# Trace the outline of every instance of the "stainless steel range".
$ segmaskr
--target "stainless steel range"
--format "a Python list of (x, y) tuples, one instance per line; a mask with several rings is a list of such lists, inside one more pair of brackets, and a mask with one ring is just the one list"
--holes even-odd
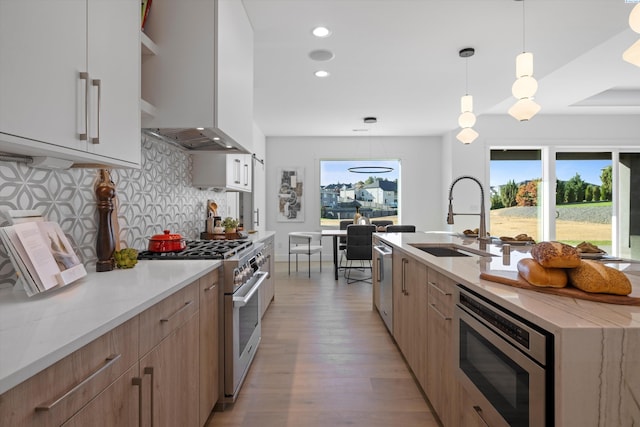
[(224, 364), (224, 403), (234, 402), (261, 340), (261, 311), (259, 293), (259, 289), (269, 273), (261, 271), (260, 267), (267, 261), (262, 252), (263, 244), (245, 240), (191, 240), (186, 242), (186, 249), (175, 252), (157, 252), (143, 251), (139, 253), (138, 259), (157, 260), (203, 259), (222, 260), (223, 270), (223, 288), (224, 293), (222, 314), (221, 318), (224, 326), (223, 332)]

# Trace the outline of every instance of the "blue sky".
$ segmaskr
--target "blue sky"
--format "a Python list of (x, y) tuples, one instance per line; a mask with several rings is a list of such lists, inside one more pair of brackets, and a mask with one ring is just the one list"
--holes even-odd
[[(541, 161), (524, 161), (491, 161), (490, 186), (496, 186), (506, 184), (506, 182), (512, 179), (517, 183), (523, 181), (542, 177), (542, 165)], [(556, 163), (556, 174), (558, 179), (564, 181), (568, 180), (578, 173), (583, 181), (592, 184), (601, 185), (600, 175), (603, 168), (611, 165), (611, 160), (558, 160)]]
[[(370, 176), (374, 176), (392, 181), (398, 179), (400, 164), (398, 160), (323, 160), (320, 162), (321, 168), (321, 185), (324, 186), (329, 184), (344, 183), (354, 183), (360, 181), (364, 181)], [(372, 166), (370, 165), (389, 167), (393, 168), (393, 171), (386, 173), (357, 173), (349, 172), (347, 168), (354, 167)]]

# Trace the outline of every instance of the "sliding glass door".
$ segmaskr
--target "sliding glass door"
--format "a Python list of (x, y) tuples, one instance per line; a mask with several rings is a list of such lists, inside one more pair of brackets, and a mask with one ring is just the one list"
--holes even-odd
[(640, 259), (640, 153), (619, 153), (617, 172), (617, 193), (619, 196), (619, 209), (620, 214), (618, 219), (619, 227), (619, 243), (620, 251), (619, 255), (625, 258)]
[(489, 232), (494, 236), (514, 236), (524, 232), (537, 240), (556, 240), (575, 246), (584, 240), (596, 245), (611, 255), (640, 260), (640, 153), (615, 150), (585, 151), (567, 150), (551, 147), (545, 147), (538, 149), (492, 149), (490, 169), (491, 205)]
[(612, 248), (612, 202), (613, 198), (612, 179), (612, 152), (557, 152), (555, 166), (556, 178), (555, 207), (556, 211), (555, 228), (556, 240), (575, 246), (583, 241), (590, 242), (611, 254)]

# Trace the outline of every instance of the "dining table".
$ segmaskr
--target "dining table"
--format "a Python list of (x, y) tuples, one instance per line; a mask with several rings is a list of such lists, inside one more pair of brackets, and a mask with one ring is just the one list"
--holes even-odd
[(333, 254), (334, 272), (334, 276), (335, 280), (338, 280), (338, 272), (339, 268), (338, 261), (338, 238), (347, 236), (347, 229), (340, 230), (342, 229), (322, 229), (321, 232), (321, 236), (324, 237), (328, 236), (333, 237)]

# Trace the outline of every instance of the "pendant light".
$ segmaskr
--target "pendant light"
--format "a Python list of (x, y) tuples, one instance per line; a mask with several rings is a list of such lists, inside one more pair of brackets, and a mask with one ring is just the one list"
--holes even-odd
[(522, 1), (523, 38), (523, 52), (516, 57), (516, 80), (512, 86), (512, 94), (518, 100), (508, 111), (510, 115), (520, 121), (527, 121), (540, 111), (541, 106), (532, 100), (538, 88), (538, 84), (533, 75), (533, 53), (525, 51), (525, 19), (524, 0), (514, 0), (517, 1)]
[[(638, 40), (630, 47), (623, 53), (623, 59), (628, 62), (639, 67), (640, 67), (640, 40)], [(637, 33), (640, 33), (640, 2), (634, 6), (629, 16), (629, 25), (631, 29)]]
[(459, 56), (465, 59), (466, 72), (465, 81), (465, 88), (466, 94), (461, 97), (461, 113), (458, 119), (458, 123), (462, 130), (457, 134), (456, 138), (464, 144), (470, 144), (480, 135), (472, 128), (476, 122), (476, 117), (473, 111), (473, 97), (468, 94), (468, 58), (474, 55), (475, 51), (473, 48), (465, 48), (459, 51)]

